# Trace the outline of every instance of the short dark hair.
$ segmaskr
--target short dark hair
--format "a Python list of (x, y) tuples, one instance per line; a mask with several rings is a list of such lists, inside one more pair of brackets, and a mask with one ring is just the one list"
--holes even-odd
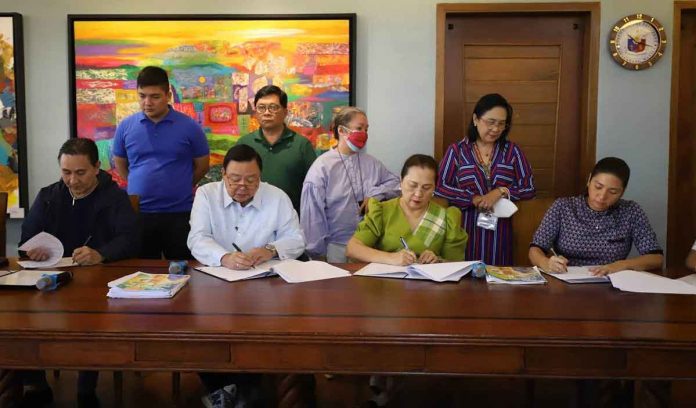
[(590, 179), (599, 174), (612, 174), (621, 180), (624, 190), (627, 187), (630, 176), (630, 168), (624, 160), (616, 157), (607, 157), (598, 161), (591, 172)]
[(281, 89), (277, 86), (273, 85), (267, 85), (258, 90), (255, 95), (254, 100), (254, 105), (255, 107), (259, 99), (271, 95), (277, 95), (279, 99), (280, 104), (284, 109), (287, 108), (288, 97), (286, 93)]
[(437, 178), (438, 169), (438, 165), (434, 158), (428, 155), (420, 154), (414, 154), (407, 159), (404, 164), (401, 171), (401, 178), (405, 177), (411, 167), (419, 167), (433, 170)]
[(227, 166), (230, 161), (241, 162), (247, 162), (255, 160), (260, 170), (262, 170), (262, 160), (260, 156), (255, 149), (247, 145), (241, 144), (237, 144), (228, 150), (224, 158), (223, 163), (223, 170), (227, 171), (226, 170)]
[[(480, 119), (485, 113), (496, 107), (501, 107), (505, 109), (507, 113), (506, 118), (506, 126), (497, 141), (499, 144), (503, 145), (507, 140), (507, 136), (511, 128), (513, 116), (513, 111), (512, 107), (504, 97), (496, 93), (483, 95), (478, 101), (474, 108), (473, 114)], [(468, 130), (468, 140), (471, 142), (475, 142), (479, 137), (477, 129), (474, 123), (472, 115)]]
[(139, 73), (137, 77), (137, 88), (140, 88), (150, 86), (158, 86), (162, 88), (166, 94), (169, 90), (169, 81), (167, 72), (163, 69), (159, 67), (151, 66), (147, 66), (142, 69)]
[(62, 155), (83, 155), (87, 156), (92, 166), (96, 166), (99, 159), (98, 149), (96, 144), (93, 140), (84, 138), (70, 138), (60, 148), (58, 156), (58, 161), (60, 161)]

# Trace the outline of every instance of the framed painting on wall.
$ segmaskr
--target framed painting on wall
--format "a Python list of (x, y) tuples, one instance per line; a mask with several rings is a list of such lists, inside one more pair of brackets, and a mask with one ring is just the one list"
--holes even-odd
[(355, 14), (322, 14), (311, 15), (69, 15), (69, 32), (71, 107), (71, 136), (94, 139), (98, 146), (102, 165), (120, 185), (126, 184), (115, 172), (111, 155), (111, 143), (118, 123), (126, 117), (140, 110), (136, 86), (136, 78), (139, 70), (148, 65), (160, 66), (169, 73), (173, 108), (190, 116), (204, 128), (211, 151), (211, 168), (206, 181), (219, 179), (220, 166), (225, 153), (242, 136), (257, 129), (259, 125), (253, 115), (253, 101), (256, 91), (265, 85), (276, 84), (288, 93), (288, 126), (310, 140), (318, 152), (328, 150), (335, 141), (330, 136), (329, 126), (333, 113), (341, 107), (354, 104), (354, 78)]
[(17, 13), (0, 13), (0, 191), (9, 193), (7, 207), (11, 216), (22, 216), (22, 210), (28, 207), (27, 161), (26, 146), (26, 116), (24, 90), (22, 16)]

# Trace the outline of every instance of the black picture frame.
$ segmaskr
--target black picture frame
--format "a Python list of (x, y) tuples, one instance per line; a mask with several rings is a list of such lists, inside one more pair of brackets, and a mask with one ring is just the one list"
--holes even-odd
[[(0, 13), (0, 18), (11, 18), (13, 61), (11, 70), (14, 77), (14, 106), (9, 110), (6, 106), (0, 114), (1, 127), (7, 126), (16, 128), (16, 136), (15, 143), (6, 142), (13, 147), (12, 154), (8, 155), (8, 160), (6, 164), (0, 164), (0, 166), (8, 167), (13, 173), (17, 174), (18, 187), (16, 199), (11, 196), (13, 192), (9, 189), (1, 189), (8, 192), (8, 212), (17, 207), (28, 209), (29, 203), (28, 197), (27, 156), (26, 137), (27, 139), (26, 120), (25, 79), (24, 66), (23, 27), (22, 15), (18, 13)], [(9, 81), (7, 74), (3, 72), (0, 80)], [(5, 86), (10, 83), (3, 84), (0, 93), (5, 91)], [(1, 69), (5, 70), (5, 64), (3, 60)]]
[[(125, 115), (119, 112), (117, 107), (115, 113), (99, 111), (96, 107), (93, 112), (89, 112), (89, 118), (100, 118), (102, 127), (85, 125), (84, 113), (90, 103), (83, 103), (88, 99), (94, 105), (99, 105), (100, 97), (111, 98), (111, 96), (99, 96), (99, 92), (108, 93), (103, 91), (94, 91), (94, 95), (89, 95), (85, 98), (86, 91), (83, 87), (86, 70), (89, 66), (89, 62), (96, 64), (101, 62), (82, 57), (89, 53), (97, 54), (99, 42), (93, 39), (88, 39), (98, 46), (89, 48), (91, 43), (84, 39), (96, 30), (87, 30), (88, 26), (99, 29), (110, 23), (114, 28), (119, 24), (124, 27), (137, 28), (132, 30), (125, 29), (118, 31), (118, 35), (111, 34), (115, 39), (120, 37), (122, 41), (133, 41), (133, 37), (123, 36), (123, 32), (138, 32), (138, 23), (142, 23), (144, 29), (158, 23), (165, 27), (170, 27), (172, 21), (176, 23), (178, 27), (183, 27), (206, 23), (206, 27), (216, 27), (227, 23), (231, 26), (236, 23), (254, 26), (255, 21), (259, 25), (278, 26), (287, 27), (297, 23), (298, 26), (306, 25), (308, 30), (318, 21), (331, 23), (335, 22), (336, 26), (347, 27), (347, 52), (343, 43), (337, 45), (335, 58), (339, 59), (343, 62), (337, 68), (345, 70), (347, 65), (348, 72), (343, 72), (336, 74), (336, 78), (345, 78), (348, 74), (348, 86), (345, 92), (336, 92), (345, 102), (340, 105), (355, 105), (355, 86), (356, 14), (293, 14), (271, 15), (259, 14), (239, 15), (235, 14), (223, 15), (213, 15), (209, 14), (197, 15), (178, 14), (174, 15), (126, 15), (114, 14), (102, 15), (68, 15), (70, 114), (71, 137), (89, 137), (97, 142), (100, 149), (100, 158), (103, 164), (102, 168), (110, 172), (114, 178), (119, 184), (124, 185), (126, 181), (120, 180), (112, 165), (106, 166), (104, 162), (111, 162), (111, 156), (106, 152), (108, 143), (99, 141), (109, 140), (109, 134), (115, 132), (115, 127)], [(232, 139), (228, 140), (218, 134), (217, 130), (211, 131), (208, 126), (206, 113), (201, 117), (201, 112), (197, 110), (195, 112), (187, 111), (203, 126), (206, 131), (211, 149), (211, 163), (215, 164), (216, 160), (215, 155), (224, 157), (224, 151), (236, 142), (235, 138), (244, 134), (243, 129), (249, 130), (250, 126), (244, 125), (251, 122), (251, 109), (241, 101), (252, 99), (256, 88), (255, 84), (251, 84), (252, 78), (256, 81), (259, 77), (249, 74), (249, 84), (238, 86), (233, 84), (231, 90), (233, 98), (224, 102), (234, 104), (238, 121), (237, 126), (238, 135), (232, 132), (228, 133)], [(327, 150), (334, 141), (330, 136), (328, 129), (331, 118), (330, 109), (337, 109), (332, 105), (312, 102), (309, 106), (320, 113), (308, 120), (304, 117), (297, 117), (297, 123), (310, 125), (302, 128), (298, 133), (303, 134), (310, 139), (318, 151)], [(175, 65), (162, 64), (165, 69), (170, 73), (170, 81), (175, 96), (179, 95), (181, 100), (189, 100), (188, 96), (194, 95), (192, 89), (199, 93), (204, 91), (197, 90), (197, 85), (187, 82), (186, 88), (182, 85), (177, 89), (177, 81), (183, 84), (182, 75), (177, 79)], [(129, 71), (127, 73), (121, 72), (118, 81), (127, 81), (127, 86), (133, 89), (136, 67), (129, 65), (120, 65)], [(288, 122), (293, 128), (292, 103), (302, 104), (302, 98), (294, 101), (292, 93), (288, 92), (290, 97)], [(238, 102), (235, 98), (237, 91), (245, 88), (249, 88), (243, 93), (247, 98), (240, 96)], [(332, 50), (329, 44), (318, 44), (318, 49)], [(183, 47), (193, 45), (193, 40), (187, 43), (184, 39), (181, 43)], [(296, 109), (303, 114), (307, 112), (303, 105), (301, 109)], [(302, 74), (297, 74), (301, 81), (307, 78)], [(268, 82), (272, 82), (276, 79), (268, 77)], [(230, 47), (240, 46), (231, 42)], [(220, 81), (219, 77), (208, 82)], [(131, 104), (131, 108), (134, 114), (135, 105)], [(322, 56), (316, 54), (317, 61)], [(349, 62), (345, 65), (345, 55)], [(213, 173), (212, 179), (218, 179)], [(79, 31), (82, 27), (82, 37)], [(321, 120), (315, 120), (319, 115)], [(328, 68), (335, 69), (335, 65)], [(215, 95), (222, 95), (221, 91)], [(331, 94), (332, 90), (325, 93)], [(220, 41), (226, 41), (224, 37)], [(96, 22), (99, 26), (93, 25)], [(331, 58), (330, 55), (324, 58)], [(174, 107), (179, 110), (179, 106)], [(103, 99), (109, 101), (112, 99)]]

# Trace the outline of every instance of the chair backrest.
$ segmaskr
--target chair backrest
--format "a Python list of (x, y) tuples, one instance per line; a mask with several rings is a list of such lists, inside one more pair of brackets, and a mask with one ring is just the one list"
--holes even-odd
[(129, 199), (132, 207), (136, 214), (140, 213), (139, 212), (139, 196), (137, 195), (129, 195)]
[(8, 192), (0, 192), (0, 217), (2, 218), (0, 221), (0, 257), (6, 257), (6, 224), (7, 212)]
[(527, 266), (531, 265), (528, 256), (529, 244), (546, 211), (551, 205), (555, 199), (551, 197), (543, 197), (530, 200), (515, 202), (519, 209), (517, 213), (512, 217), (513, 237), (513, 264), (517, 266)]

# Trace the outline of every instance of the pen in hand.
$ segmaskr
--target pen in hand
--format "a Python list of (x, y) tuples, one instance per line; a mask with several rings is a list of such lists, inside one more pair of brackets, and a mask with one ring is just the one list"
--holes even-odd
[[(240, 252), (238, 253), (243, 253), (243, 252), (239, 246), (235, 243), (232, 243), (232, 245), (236, 251)], [(256, 269), (254, 265), (252, 263), (251, 268)]]
[(558, 258), (562, 261), (565, 261), (565, 263), (562, 263), (563, 268), (564, 269), (559, 272), (566, 272), (567, 270), (567, 261), (565, 257), (562, 257), (557, 254), (553, 247), (552, 248), (551, 246), (550, 251), (554, 257)]

